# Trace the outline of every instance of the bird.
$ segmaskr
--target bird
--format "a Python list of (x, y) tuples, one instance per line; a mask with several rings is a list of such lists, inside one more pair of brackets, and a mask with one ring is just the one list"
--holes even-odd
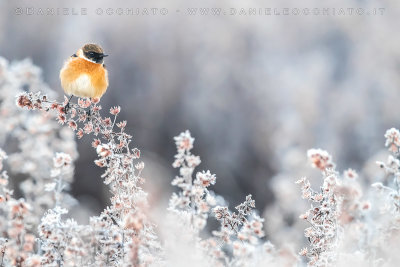
[(108, 72), (104, 64), (104, 57), (107, 57), (103, 50), (98, 44), (89, 43), (84, 45), (74, 54), (66, 60), (60, 72), (60, 77), (61, 85), (65, 93), (70, 96), (70, 97), (65, 107), (69, 109), (69, 102), (73, 96), (80, 97), (97, 98), (101, 98), (108, 88)]

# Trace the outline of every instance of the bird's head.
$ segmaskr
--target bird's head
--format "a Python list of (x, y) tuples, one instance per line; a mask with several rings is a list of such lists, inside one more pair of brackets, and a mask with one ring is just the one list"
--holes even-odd
[(104, 54), (103, 50), (99, 45), (95, 44), (85, 44), (83, 47), (78, 50), (77, 56), (85, 59), (94, 63), (101, 64), (104, 62), (104, 57), (106, 57), (109, 55)]

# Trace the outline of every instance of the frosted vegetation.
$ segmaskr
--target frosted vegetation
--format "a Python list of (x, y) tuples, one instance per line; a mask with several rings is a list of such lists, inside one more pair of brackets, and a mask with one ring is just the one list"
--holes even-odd
[[(0, 153), (0, 266), (189, 266), (317, 266), (396, 266), (400, 259), (398, 255), (400, 219), (400, 162), (398, 158), (400, 150), (400, 132), (392, 127), (384, 134), (390, 154), (385, 162), (378, 162), (375, 168), (376, 180), (372, 182), (365, 179), (353, 169), (339, 170), (330, 154), (322, 149), (311, 149), (303, 156), (308, 158), (311, 166), (321, 173), (315, 185), (300, 173), (288, 179), (277, 180), (278, 174), (271, 183), (277, 200), (263, 215), (258, 212), (251, 194), (235, 207), (229, 206), (223, 198), (212, 191), (212, 186), (218, 181), (217, 175), (208, 170), (198, 170), (201, 161), (199, 156), (192, 154), (194, 139), (188, 130), (175, 137), (177, 153), (172, 165), (178, 171), (175, 178), (170, 177), (172, 186), (177, 188), (170, 198), (165, 217), (158, 221), (150, 215), (151, 206), (142, 185), (145, 181), (142, 172), (145, 167), (140, 150), (134, 146), (131, 135), (124, 131), (128, 122), (117, 119), (122, 107), (116, 106), (105, 112), (97, 99), (80, 99), (65, 113), (65, 102), (56, 102), (54, 92), (43, 83), (40, 69), (27, 60), (11, 63), (0, 57), (0, 136), (3, 147)], [(101, 178), (111, 193), (110, 205), (99, 214), (91, 217), (88, 224), (79, 224), (69, 216), (69, 211), (80, 208), (80, 204), (68, 192), (73, 181), (74, 163), (78, 156), (76, 146), (85, 134), (93, 139), (92, 148), (98, 153), (91, 168), (102, 168), (104, 172)], [(295, 218), (290, 226), (282, 222), (285, 214), (294, 214)], [(18, 145), (16, 150), (7, 149), (10, 142)], [(296, 183), (299, 188), (293, 192)]]

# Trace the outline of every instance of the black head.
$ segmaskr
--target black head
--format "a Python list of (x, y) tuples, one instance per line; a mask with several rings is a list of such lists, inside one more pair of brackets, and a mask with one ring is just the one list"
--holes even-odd
[(102, 48), (98, 45), (94, 44), (87, 44), (82, 47), (82, 49), (83, 55), (88, 59), (96, 63), (101, 64), (103, 63), (104, 56), (105, 57), (109, 55), (105, 55)]

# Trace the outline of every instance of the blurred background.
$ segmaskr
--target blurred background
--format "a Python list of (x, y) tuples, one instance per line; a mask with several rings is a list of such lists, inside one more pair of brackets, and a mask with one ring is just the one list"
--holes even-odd
[[(110, 56), (105, 60), (109, 73), (110, 87), (101, 100), (104, 116), (111, 106), (120, 105), (122, 109), (120, 118), (128, 121), (127, 132), (133, 134), (135, 146), (140, 148), (146, 164), (145, 175), (150, 201), (165, 209), (172, 189), (170, 182), (177, 173), (171, 166), (175, 152), (173, 137), (188, 128), (196, 139), (194, 153), (202, 158), (201, 168), (217, 174), (217, 184), (212, 188), (233, 206), (241, 202), (247, 194), (253, 194), (258, 210), (268, 211), (275, 199), (280, 198), (289, 206), (300, 199), (300, 190), (280, 192), (304, 175), (316, 175), (306, 163), (306, 150), (313, 147), (329, 150), (341, 171), (351, 166), (368, 177), (368, 161), (384, 148), (383, 134), (388, 127), (399, 127), (400, 101), (400, 37), (399, 32), (400, 2), (395, 0), (369, 1), (304, 1), (300, 3), (294, 0), (250, 1), (89, 1), (4, 1), (0, 2), (0, 55), (10, 60), (32, 59), (34, 64), (42, 68), (45, 81), (63, 98), (58, 76), (62, 63), (86, 42), (99, 43)], [(78, 141), (79, 158), (76, 163), (75, 181), (72, 190), (74, 196), (96, 214), (108, 203), (107, 190), (100, 178), (102, 170), (94, 167), (95, 151), (90, 148), (90, 137)], [(223, 8), (220, 15), (189, 14), (188, 8)], [(310, 9), (310, 14), (293, 15), (294, 9)], [(282, 213), (285, 208), (277, 207), (270, 212)], [(257, 8), (257, 14), (250, 15), (249, 8)], [(324, 7), (329, 9), (330, 14), (321, 14)], [(47, 14), (47, 8), (55, 10), (56, 14)], [(356, 13), (357, 7), (365, 11), (362, 15)], [(289, 9), (289, 15), (283, 15), (285, 7)], [(293, 218), (284, 218), (289, 225)], [(313, 14), (315, 8), (320, 10), (320, 14)], [(269, 16), (265, 8), (271, 8)]]

